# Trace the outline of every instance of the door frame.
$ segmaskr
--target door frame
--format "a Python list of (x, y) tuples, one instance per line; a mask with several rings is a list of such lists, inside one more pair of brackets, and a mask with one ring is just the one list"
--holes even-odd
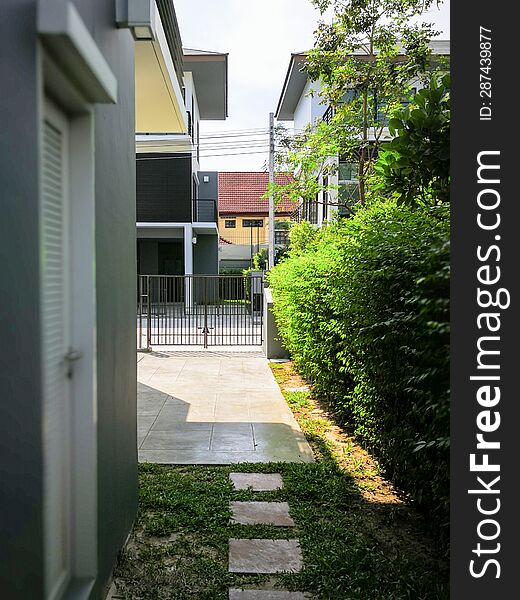
[[(95, 263), (95, 189), (94, 166), (94, 117), (92, 105), (85, 103), (80, 111), (66, 101), (73, 94), (78, 99), (77, 91), (69, 84), (71, 89), (67, 91), (63, 74), (43, 48), (39, 46), (41, 86), (38, 108), (40, 128), (40, 157), (43, 151), (42, 129), (46, 102), (50, 101), (59, 112), (64, 114), (69, 124), (67, 191), (69, 218), (69, 255), (68, 260), (69, 278), (70, 332), (69, 336), (71, 348), (80, 352), (82, 356), (74, 365), (74, 373), (70, 383), (70, 455), (69, 459), (70, 483), (69, 525), (70, 533), (70, 582), (62, 597), (67, 597), (67, 590), (73, 588), (87, 594), (95, 583), (98, 569), (97, 429), (96, 308)], [(44, 471), (43, 478), (43, 494), (44, 508), (48, 497)], [(47, 541), (44, 522), (43, 555), (45, 563)], [(52, 600), (51, 591), (46, 583), (46, 598)], [(40, 172), (40, 208), (42, 203), (41, 170)], [(42, 423), (42, 438), (45, 434), (45, 414)], [(47, 568), (45, 564), (44, 571), (47, 579)]]
[[(72, 464), (71, 583), (64, 597), (88, 598), (96, 582), (98, 571), (98, 521), (96, 341), (95, 226), (95, 134), (94, 111), (96, 104), (117, 104), (118, 81), (72, 0), (53, 2), (40, 0), (37, 7), (36, 22), (39, 40), (37, 44), (37, 74), (40, 94), (37, 105), (39, 123), (42, 123), (44, 96), (48, 95), (68, 116), (70, 121), (70, 196), (72, 252), (70, 257), (71, 265), (72, 347), (82, 353), (82, 358), (75, 366), (75, 375), (72, 382)], [(41, 541), (42, 561), (45, 572), (44, 537)], [(42, 145), (40, 125), (40, 152)]]

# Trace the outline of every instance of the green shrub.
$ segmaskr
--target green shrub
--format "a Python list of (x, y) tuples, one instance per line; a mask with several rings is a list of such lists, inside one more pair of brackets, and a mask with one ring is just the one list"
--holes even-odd
[(313, 383), (316, 390), (376, 455), (386, 474), (428, 514), (440, 534), (445, 536), (448, 517), (449, 400), (449, 214), (446, 206), (424, 207), (414, 210), (387, 201), (359, 211), (352, 219), (342, 219), (321, 230), (312, 229), (306, 224), (296, 225), (291, 233), (292, 245), (288, 257), (268, 274), (275, 300), (274, 309), (281, 337), (298, 367)]

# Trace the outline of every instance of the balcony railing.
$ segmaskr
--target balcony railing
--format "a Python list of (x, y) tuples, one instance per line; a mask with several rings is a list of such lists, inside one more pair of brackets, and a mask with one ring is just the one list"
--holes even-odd
[(330, 123), (335, 114), (335, 108), (331, 105), (329, 105), (322, 117), (323, 121), (328, 124)]
[(193, 199), (192, 204), (192, 222), (210, 222), (212, 223), (217, 221), (217, 205), (216, 200), (212, 199)]

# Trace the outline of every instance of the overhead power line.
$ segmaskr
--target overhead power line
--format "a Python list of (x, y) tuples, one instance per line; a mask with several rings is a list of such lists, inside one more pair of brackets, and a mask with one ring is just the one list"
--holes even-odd
[(259, 132), (263, 132), (268, 133), (268, 129), (264, 127), (260, 128), (248, 128), (233, 130), (209, 131), (205, 133), (201, 133), (199, 137), (205, 137), (219, 135), (236, 135)]
[[(215, 158), (229, 156), (235, 156), (257, 154), (268, 154), (267, 148), (265, 151), (244, 152), (232, 153), (228, 153), (208, 155), (201, 155), (200, 158)], [(183, 156), (176, 156), (154, 157), (143, 157), (138, 155), (146, 153), (138, 153), (136, 160), (139, 161), (146, 160), (150, 161), (157, 160), (166, 160), (187, 159)]]

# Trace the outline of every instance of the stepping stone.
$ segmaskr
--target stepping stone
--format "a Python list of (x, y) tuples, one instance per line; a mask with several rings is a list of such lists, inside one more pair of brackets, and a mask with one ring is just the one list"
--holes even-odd
[(229, 600), (306, 600), (306, 596), (300, 592), (291, 592), (283, 590), (253, 590), (231, 589), (229, 591)]
[(301, 550), (298, 539), (286, 540), (242, 539), (229, 539), (229, 572), (234, 573), (265, 574), (283, 572), (299, 572), (303, 565)]
[(293, 527), (295, 524), (289, 513), (289, 506), (287, 502), (241, 502), (235, 501), (230, 504), (232, 515), (231, 522), (237, 524), (266, 524), (281, 527)]
[(273, 491), (283, 488), (283, 483), (282, 476), (277, 473), (268, 474), (256, 473), (231, 473), (230, 478), (234, 486), (235, 490), (245, 490), (250, 488), (254, 491)]

